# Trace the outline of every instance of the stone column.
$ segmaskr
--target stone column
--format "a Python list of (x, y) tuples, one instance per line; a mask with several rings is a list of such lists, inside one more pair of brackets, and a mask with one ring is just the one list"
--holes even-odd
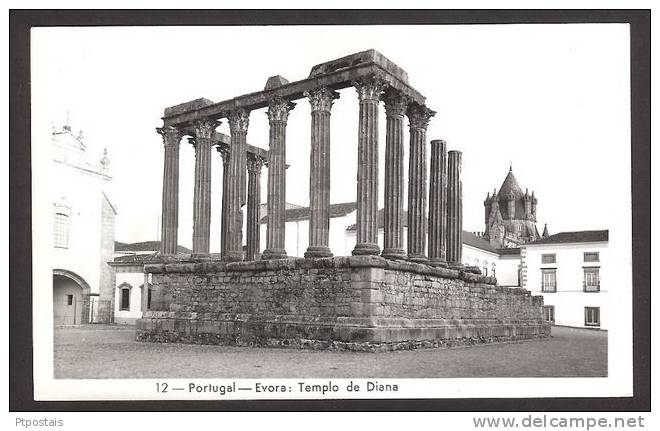
[(222, 159), (223, 174), (222, 175), (222, 191), (221, 214), (221, 255), (225, 255), (226, 251), (227, 231), (227, 217), (228, 195), (228, 186), (230, 182), (228, 174), (229, 160), (229, 146), (222, 143), (216, 146), (216, 148)]
[(179, 150), (181, 135), (180, 131), (173, 127), (166, 127), (164, 128), (158, 128), (157, 132), (162, 135), (164, 146), (164, 166), (162, 196), (161, 239), (161, 246), (160, 251), (162, 255), (175, 255), (177, 251), (178, 213), (179, 158)]
[(446, 163), (447, 155), (446, 142), (441, 140), (431, 140), (431, 162), (429, 196), (429, 224), (428, 229), (429, 245), (429, 263), (434, 266), (446, 266), (446, 231), (447, 209), (447, 188)]
[(383, 99), (385, 103), (386, 117), (386, 137), (384, 187), (384, 246), (381, 256), (392, 259), (405, 259), (406, 255), (403, 246), (403, 205), (404, 183), (403, 179), (404, 169), (404, 132), (403, 127), (404, 117), (409, 99), (398, 91), (388, 89), (384, 95)]
[(285, 214), (286, 192), (286, 126), (289, 113), (296, 105), (290, 101), (277, 97), (270, 101), (267, 113), (270, 125), (269, 140), (269, 161), (267, 192), (267, 221), (266, 248), (261, 259), (283, 259), (287, 257), (285, 246)]
[(357, 239), (352, 255), (377, 255), (380, 251), (378, 244), (378, 224), (377, 220), (378, 204), (378, 110), (381, 93), (385, 85), (381, 79), (373, 76), (359, 80), (353, 83), (357, 90), (359, 101), (358, 167), (357, 178)]
[(330, 117), (333, 101), (339, 97), (338, 93), (326, 87), (322, 87), (316, 90), (305, 93), (311, 104), (311, 144), (310, 167), (310, 211), (309, 234), (309, 245), (304, 255), (307, 258), (332, 257), (329, 246), (330, 166)]
[(195, 178), (193, 203), (194, 207), (193, 234), (193, 253), (209, 253), (209, 249), (211, 206), (211, 151), (215, 129), (219, 125), (217, 121), (209, 119), (203, 119), (194, 122), (195, 145)]
[(462, 196), (461, 165), (462, 153), (459, 151), (449, 151), (448, 156), (447, 179), (447, 251), (446, 256), (449, 267), (461, 267), (462, 257)]
[(261, 170), (265, 161), (261, 156), (250, 154), (247, 161), (248, 178), (247, 193), (247, 233), (246, 231), (247, 241), (246, 243), (247, 247), (245, 260), (250, 261), (254, 261), (258, 255), (260, 250), (259, 212), (261, 189)]
[(410, 261), (423, 263), (428, 261), (425, 253), (426, 249), (427, 221), (426, 217), (427, 207), (427, 200), (426, 137), (426, 130), (430, 119), (436, 113), (424, 106), (414, 104), (409, 107), (408, 111), (410, 134), (409, 172), (408, 191), (408, 257)]
[(225, 248), (222, 258), (226, 261), (243, 261), (242, 239), (243, 213), (242, 207), (246, 204), (246, 167), (247, 145), (246, 136), (249, 123), (249, 112), (243, 109), (239, 109), (229, 113), (228, 117), (230, 129), (230, 154), (227, 175), (228, 180), (227, 189), (226, 229), (227, 235), (225, 242)]

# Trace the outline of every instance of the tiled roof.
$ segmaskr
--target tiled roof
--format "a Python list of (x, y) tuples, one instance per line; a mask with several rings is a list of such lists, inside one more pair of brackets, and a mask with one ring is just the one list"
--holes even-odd
[(608, 241), (609, 231), (607, 230), (596, 230), (592, 231), (562, 232), (537, 240), (526, 245), (540, 245), (544, 244), (567, 243), (596, 242)]
[(471, 232), (463, 231), (462, 238), (463, 244), (467, 245), (486, 251), (493, 253), (498, 253), (498, 250), (491, 246), (489, 242), (483, 238), (477, 236)]
[[(346, 216), (357, 209), (357, 202), (349, 202), (345, 203), (331, 204), (329, 207), (330, 218), (334, 218)], [(285, 209), (285, 222), (293, 221), (308, 220), (310, 216), (310, 207), (301, 207), (297, 208)], [(267, 222), (268, 215), (261, 218), (260, 223), (263, 224)]]
[[(126, 243), (115, 241), (115, 252), (137, 252), (152, 251), (156, 251), (160, 250), (161, 241), (148, 241), (132, 243)], [(177, 253), (181, 253), (188, 254), (193, 252), (189, 249), (178, 244), (177, 249)]]
[(517, 255), (519, 256), (522, 250), (518, 247), (512, 248), (514, 247), (511, 248), (501, 248), (497, 249), (497, 253), (502, 256), (503, 255)]
[[(377, 215), (378, 229), (383, 229), (384, 227), (384, 209), (381, 208), (378, 212)], [(402, 213), (403, 225), (403, 227), (407, 227), (407, 211), (404, 210)], [(345, 229), (348, 231), (355, 231), (357, 226), (356, 224), (352, 224)]]
[(142, 264), (146, 263), (154, 259), (159, 253), (152, 253), (150, 254), (137, 254), (133, 255), (119, 256), (114, 258), (114, 262), (116, 262)]

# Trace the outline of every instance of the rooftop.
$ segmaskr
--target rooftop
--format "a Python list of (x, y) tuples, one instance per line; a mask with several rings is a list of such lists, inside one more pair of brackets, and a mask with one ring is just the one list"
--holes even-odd
[[(357, 210), (357, 202), (348, 202), (344, 203), (331, 204), (329, 207), (330, 217), (331, 218), (343, 217)], [(310, 217), (310, 207), (299, 207), (297, 208), (290, 208), (285, 210), (285, 222), (293, 221), (308, 220)], [(262, 217), (260, 221), (261, 224), (267, 223), (268, 215)]]
[(548, 244), (569, 243), (596, 242), (608, 242), (609, 230), (593, 230), (590, 231), (561, 232), (538, 240), (527, 244), (528, 245), (538, 245)]
[[(155, 252), (160, 250), (161, 241), (149, 241), (130, 243), (126, 243), (115, 241), (115, 252)], [(177, 249), (177, 253), (181, 253), (188, 254), (193, 252), (189, 249), (178, 244)]]

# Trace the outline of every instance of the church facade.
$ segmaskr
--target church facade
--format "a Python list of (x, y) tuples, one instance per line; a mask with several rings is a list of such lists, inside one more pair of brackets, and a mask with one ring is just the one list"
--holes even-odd
[(53, 306), (54, 326), (65, 326), (92, 323), (111, 323), (113, 319), (114, 297), (114, 272), (108, 263), (113, 257), (116, 209), (107, 195), (112, 179), (109, 168), (109, 159), (105, 151), (98, 162), (90, 162), (88, 148), (81, 132), (75, 133), (68, 124), (52, 131), (51, 148), (53, 156), (51, 167), (53, 238)]

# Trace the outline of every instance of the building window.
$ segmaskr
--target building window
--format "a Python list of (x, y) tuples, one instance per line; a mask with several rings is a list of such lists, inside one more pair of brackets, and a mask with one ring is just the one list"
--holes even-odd
[(556, 292), (556, 269), (542, 269), (542, 292)]
[(583, 292), (599, 292), (600, 290), (599, 268), (595, 268), (584, 268), (583, 287)]
[(584, 262), (599, 262), (599, 252), (585, 252), (584, 255)]
[(151, 308), (152, 290), (150, 287), (148, 290), (147, 305), (147, 309), (149, 309)]
[(585, 326), (600, 327), (600, 307), (585, 307)]
[(544, 306), (544, 319), (546, 322), (553, 323), (555, 322), (555, 309), (554, 305), (550, 305), (548, 306)]
[(492, 265), (492, 277), (496, 277), (496, 265), (494, 262)]
[(73, 305), (73, 295), (67, 295), (67, 305)]
[(556, 254), (542, 254), (542, 262), (543, 264), (547, 264), (556, 263)]
[(120, 310), (125, 311), (129, 311), (130, 309), (130, 288), (121, 288), (121, 297)]
[(69, 215), (61, 212), (55, 212), (54, 229), (54, 246), (60, 248), (68, 248), (69, 242), (69, 228), (70, 220)]
[(488, 266), (487, 261), (484, 261), (483, 264), (483, 274), (484, 276), (488, 276)]

